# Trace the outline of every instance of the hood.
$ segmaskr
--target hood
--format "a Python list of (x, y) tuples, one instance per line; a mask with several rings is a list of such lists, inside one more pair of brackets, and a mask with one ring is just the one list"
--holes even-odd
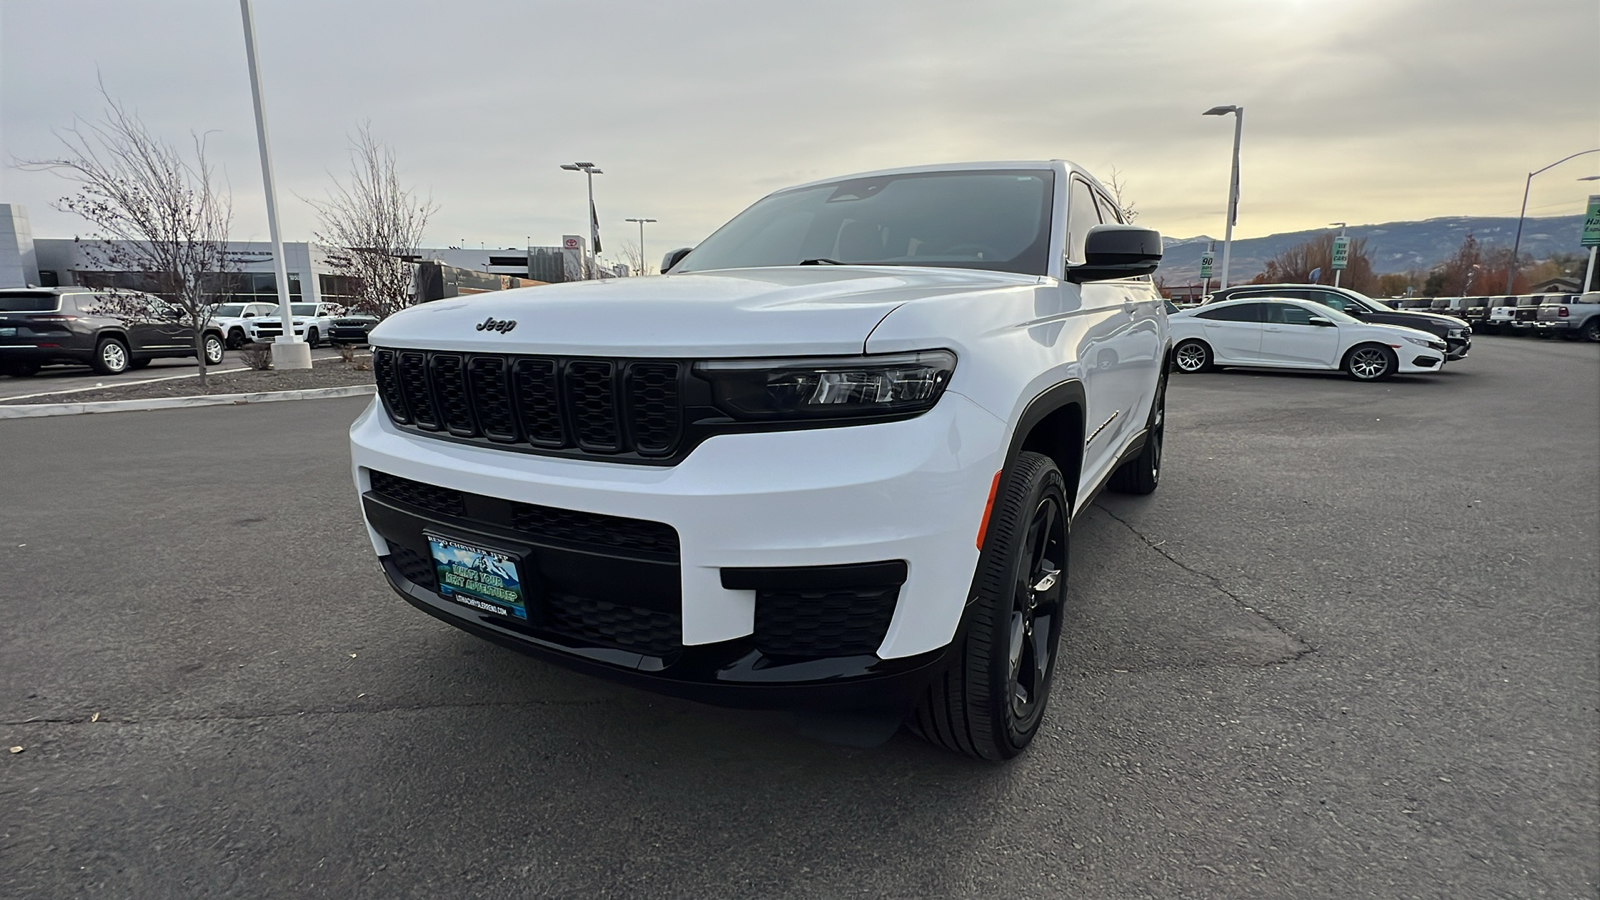
[(1455, 327), (1465, 327), (1469, 324), (1464, 320), (1452, 316), (1417, 310), (1393, 310), (1394, 314), (1421, 319), (1431, 320), (1437, 324)]
[[(391, 316), (372, 329), (370, 341), (379, 346), (444, 350), (589, 355), (690, 357), (834, 354), (862, 354), (867, 336), (890, 311), (910, 300), (1036, 283), (1034, 276), (957, 269), (867, 266), (809, 266), (730, 270), (537, 286), (424, 303)], [(497, 326), (481, 329), (492, 318)]]

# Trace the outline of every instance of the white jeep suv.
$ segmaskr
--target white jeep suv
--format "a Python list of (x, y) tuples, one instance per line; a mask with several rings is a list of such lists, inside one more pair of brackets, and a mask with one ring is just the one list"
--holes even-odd
[[(313, 348), (317, 348), (329, 335), (333, 327), (333, 321), (339, 311), (331, 304), (292, 302), (290, 308), (294, 333), (302, 338)], [(282, 322), (275, 304), (270, 315), (258, 316), (245, 323), (246, 336), (250, 342), (271, 343), (282, 334)]]
[(1164, 307), (1149, 277), (1162, 253), (1157, 233), (1125, 224), (1103, 187), (1069, 162), (986, 163), (884, 171), (804, 185), (764, 197), (656, 277), (560, 284), (429, 303), (393, 315), (371, 331), (379, 399), (352, 425), (352, 465), (372, 543), (390, 583), (410, 604), (471, 633), (596, 674), (705, 702), (858, 717), (890, 732), (903, 718), (928, 739), (984, 759), (1010, 758), (1029, 744), (1045, 711), (1063, 618), (1070, 524), (1102, 487), (1149, 494), (1159, 479), (1169, 338)]

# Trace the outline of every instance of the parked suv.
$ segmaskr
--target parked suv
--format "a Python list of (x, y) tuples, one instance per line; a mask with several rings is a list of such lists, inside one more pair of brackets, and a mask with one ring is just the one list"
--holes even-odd
[(1430, 332), (1447, 344), (1446, 360), (1458, 360), (1467, 356), (1471, 346), (1471, 328), (1466, 321), (1450, 316), (1420, 311), (1397, 310), (1355, 291), (1338, 287), (1297, 284), (1248, 284), (1221, 289), (1204, 299), (1206, 304), (1250, 297), (1273, 297), (1313, 301), (1345, 313), (1365, 323), (1395, 325)]
[[(302, 337), (314, 349), (331, 333), (334, 318), (339, 311), (330, 303), (299, 303), (291, 303), (290, 309), (294, 333)], [(249, 341), (263, 343), (275, 341), (282, 333), (282, 322), (275, 304), (270, 314), (254, 318), (244, 325)]]
[(1600, 292), (1590, 292), (1579, 295), (1553, 295), (1539, 308), (1536, 326), (1540, 331), (1556, 334), (1570, 340), (1582, 339), (1592, 342), (1600, 342)]
[(656, 277), (552, 285), (432, 302), (389, 316), (370, 333), (379, 396), (351, 428), (352, 469), (373, 546), (391, 586), (411, 604), (465, 631), (602, 676), (717, 704), (801, 710), (880, 726), (884, 738), (905, 718), (928, 739), (984, 759), (1014, 757), (1034, 738), (1049, 695), (1063, 619), (1070, 525), (1103, 487), (1150, 494), (1160, 479), (1168, 341), (1166, 312), (1149, 276), (1162, 254), (1157, 233), (1125, 224), (1105, 188), (1074, 165), (1054, 161), (900, 169), (807, 184), (762, 198)]
[(246, 303), (226, 303), (218, 305), (213, 312), (211, 320), (224, 334), (226, 347), (230, 349), (238, 348), (247, 342), (248, 338), (245, 326), (250, 319), (266, 316), (276, 316), (278, 309), (276, 304), (261, 302), (250, 302)]
[[(32, 375), (44, 365), (54, 363), (85, 363), (101, 374), (114, 374), (147, 365), (153, 359), (167, 357), (195, 357), (195, 330), (181, 319), (181, 311), (152, 295), (129, 291), (96, 291), (69, 287), (0, 290), (0, 373), (20, 377)], [(223, 335), (214, 325), (206, 325), (202, 347), (208, 366), (221, 363), (224, 353)]]

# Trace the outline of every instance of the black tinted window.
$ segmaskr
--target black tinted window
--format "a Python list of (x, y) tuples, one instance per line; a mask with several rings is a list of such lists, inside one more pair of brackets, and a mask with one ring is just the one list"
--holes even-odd
[(44, 312), (59, 310), (59, 298), (54, 294), (48, 294), (32, 292), (0, 292), (0, 312), (30, 312), (39, 311)]
[(1215, 307), (1198, 313), (1196, 317), (1220, 321), (1245, 322), (1261, 322), (1261, 303), (1243, 303), (1241, 304)]
[(764, 198), (719, 229), (673, 269), (678, 272), (766, 266), (792, 266), (808, 260), (829, 260), (841, 263), (969, 268), (1046, 275), (1054, 175), (1051, 171), (1009, 170), (918, 173), (853, 179), (783, 192)]
[(1069, 260), (1080, 263), (1084, 258), (1084, 250), (1087, 233), (1094, 226), (1102, 223), (1093, 192), (1085, 182), (1073, 178), (1071, 185), (1068, 214), (1067, 255)]
[(1265, 303), (1267, 323), (1295, 325), (1310, 325), (1312, 312), (1298, 305), (1283, 303)]

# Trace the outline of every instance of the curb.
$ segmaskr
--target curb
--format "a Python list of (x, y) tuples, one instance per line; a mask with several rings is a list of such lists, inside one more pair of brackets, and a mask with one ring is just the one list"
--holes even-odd
[(266, 392), (243, 393), (133, 400), (0, 406), (0, 419), (29, 418), (208, 406), (239, 405), (253, 403), (336, 398), (376, 394), (376, 385), (355, 385), (342, 387)]

